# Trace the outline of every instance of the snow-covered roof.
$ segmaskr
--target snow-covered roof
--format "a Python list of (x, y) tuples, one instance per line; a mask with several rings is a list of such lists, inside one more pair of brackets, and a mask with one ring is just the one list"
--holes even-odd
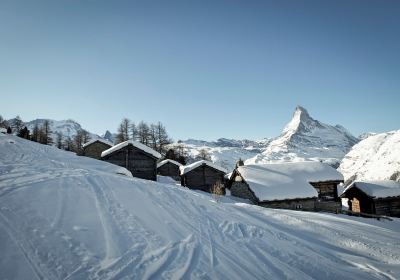
[(183, 166), (180, 167), (181, 176), (204, 164), (205, 165), (206, 165), (222, 172), (227, 173), (227, 171), (226, 169), (215, 164), (209, 161), (205, 160), (200, 160), (189, 165)]
[(380, 198), (389, 197), (400, 196), (400, 183), (398, 182), (393, 181), (389, 180), (382, 180), (380, 181), (356, 181), (349, 185), (344, 191), (343, 196), (349, 190), (355, 187), (359, 189), (366, 194), (371, 197)]
[(130, 145), (131, 145), (141, 150), (146, 153), (151, 155), (159, 159), (160, 157), (161, 159), (161, 154), (149, 147), (143, 144), (132, 140), (128, 140), (128, 141), (123, 142), (116, 145), (102, 152), (101, 157), (104, 157), (127, 146)]
[(84, 144), (83, 145), (82, 147), (84, 148), (96, 142), (100, 142), (110, 146), (111, 147), (114, 145), (110, 142), (104, 139), (98, 138), (97, 139), (93, 139), (89, 141)]
[(342, 181), (343, 177), (338, 171), (325, 163), (315, 162), (294, 162), (292, 163), (266, 164), (259, 164), (239, 166), (237, 169), (240, 174), (260, 201), (269, 200), (276, 200), (302, 198), (317, 197), (318, 195), (317, 191), (309, 182)]
[(167, 163), (171, 163), (179, 167), (183, 165), (182, 164), (176, 161), (169, 159), (165, 159), (167, 160), (164, 160), (160, 162), (157, 164), (157, 168), (158, 168), (162, 166)]

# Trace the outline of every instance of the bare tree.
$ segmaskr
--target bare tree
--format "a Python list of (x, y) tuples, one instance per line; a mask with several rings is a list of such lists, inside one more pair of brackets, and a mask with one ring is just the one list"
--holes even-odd
[(120, 124), (118, 129), (118, 133), (116, 138), (116, 142), (119, 143), (129, 140), (130, 122), (130, 120), (126, 118), (124, 118)]
[(31, 138), (32, 141), (36, 142), (40, 142), (40, 131), (39, 127), (37, 123), (35, 123), (32, 133)]
[(209, 150), (204, 149), (201, 149), (200, 148), (199, 153), (196, 158), (200, 159), (205, 160), (211, 161), (211, 157), (208, 151)]
[(159, 151), (158, 150), (157, 147), (158, 147), (157, 130), (156, 125), (152, 124), (151, 124), (149, 128), (148, 139), (148, 145), (155, 150)]
[(137, 128), (135, 123), (133, 122), (131, 122), (130, 129), (131, 139), (135, 141), (137, 140)]
[(84, 144), (90, 140), (90, 138), (89, 133), (85, 130), (82, 129), (78, 131), (77, 132), (73, 139), (73, 146), (72, 150), (78, 155), (82, 155), (83, 153), (83, 144)]
[(161, 122), (158, 122), (156, 126), (155, 124), (156, 131), (157, 145), (156, 149), (159, 153), (164, 154), (165, 154), (166, 150), (166, 146), (171, 143), (171, 139), (169, 137), (165, 127)]
[(138, 141), (143, 144), (148, 145), (149, 141), (149, 128), (148, 124), (143, 121), (142, 121), (138, 124), (137, 129)]
[(73, 141), (68, 137), (67, 136), (63, 142), (63, 146), (64, 150), (69, 151), (73, 151), (74, 147)]
[(0, 115), (0, 127), (7, 128), (8, 126), (8, 124), (6, 120)]
[(19, 132), (23, 127), (23, 122), (19, 115), (17, 115), (14, 120), (12, 127), (13, 131), (14, 131), (14, 133), (18, 134)]
[(57, 148), (62, 149), (63, 147), (63, 134), (61, 132), (57, 132), (56, 135), (57, 138), (56, 139)]
[(52, 144), (53, 140), (50, 135), (51, 132), (50, 127), (50, 122), (47, 120), (45, 120), (43, 124), (43, 144), (49, 145)]

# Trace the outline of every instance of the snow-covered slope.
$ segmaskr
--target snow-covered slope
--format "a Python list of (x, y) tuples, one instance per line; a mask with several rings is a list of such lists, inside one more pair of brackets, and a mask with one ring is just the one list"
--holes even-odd
[(206, 141), (190, 139), (185, 141), (181, 142), (187, 149), (190, 158), (189, 163), (194, 162), (199, 154), (200, 150), (204, 149), (208, 152), (211, 157), (211, 161), (220, 166), (230, 171), (234, 170), (235, 163), (240, 159), (245, 160), (255, 156), (261, 152), (268, 144), (270, 140), (266, 138), (258, 141), (246, 140), (237, 140), (231, 139), (221, 138), (216, 141)]
[(339, 169), (344, 175), (345, 179), (370, 180), (385, 180), (392, 179), (400, 181), (400, 130), (371, 135), (355, 145), (343, 159), (340, 165)]
[(400, 222), (397, 218), (392, 222), (338, 215), (266, 209), (241, 203), (225, 198), (219, 203), (214, 202), (211, 196), (176, 186), (138, 179), (116, 174), (127, 170), (101, 161), (83, 157), (8, 135), (0, 135), (0, 279), (219, 279), (394, 279), (400, 275)]
[[(50, 135), (52, 138), (55, 142), (57, 138), (56, 133), (61, 133), (64, 138), (68, 138), (72, 139), (77, 133), (78, 131), (82, 129), (81, 125), (75, 121), (73, 120), (62, 120), (60, 121), (48, 119), (37, 119), (24, 123), (24, 125), (32, 132), (35, 125), (42, 126), (45, 121), (48, 120), (50, 125), (51, 135)], [(101, 138), (97, 135), (89, 132), (90, 138), (94, 139)]]
[(333, 126), (322, 123), (310, 117), (306, 109), (298, 106), (295, 111), (291, 120), (285, 127), (280, 136), (274, 139), (262, 153), (246, 161), (245, 164), (262, 163), (267, 163), (279, 161), (294, 161), (313, 160), (325, 162), (334, 166), (338, 166), (340, 161), (355, 143), (359, 140), (350, 134), (345, 128), (339, 125)]

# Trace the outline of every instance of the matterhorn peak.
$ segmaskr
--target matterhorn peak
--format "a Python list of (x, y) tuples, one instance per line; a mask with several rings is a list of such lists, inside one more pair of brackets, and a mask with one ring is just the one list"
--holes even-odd
[(303, 127), (305, 123), (313, 122), (314, 121), (310, 116), (307, 111), (304, 107), (298, 105), (295, 109), (292, 118), (288, 124), (285, 127), (283, 131), (283, 135), (289, 132), (293, 132), (299, 129), (299, 128), (303, 123)]

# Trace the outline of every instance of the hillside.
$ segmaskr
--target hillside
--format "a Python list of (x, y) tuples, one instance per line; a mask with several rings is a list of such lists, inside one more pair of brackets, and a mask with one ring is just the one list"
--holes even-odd
[(397, 218), (393, 222), (351, 217), (339, 215), (264, 209), (225, 198), (218, 204), (208, 195), (176, 186), (137, 179), (126, 176), (126, 170), (104, 162), (82, 157), (12, 136), (0, 134), (0, 256), (0, 279), (161, 279), (338, 279), (395, 279), (400, 273), (400, 222)]
[(341, 160), (354, 144), (358, 142), (358, 139), (352, 135), (343, 127), (339, 125), (333, 126), (320, 122), (312, 118), (304, 108), (298, 106), (293, 114), (293, 117), (283, 130), (280, 136), (271, 141), (264, 151), (254, 157), (247, 160), (245, 164), (262, 163), (266, 163), (280, 161), (295, 161), (312, 160), (325, 162), (333, 166), (338, 166)]
[(216, 141), (206, 141), (191, 139), (181, 142), (186, 148), (188, 152), (190, 158), (189, 162), (195, 161), (199, 153), (202, 149), (206, 150), (210, 156), (212, 161), (217, 164), (225, 168), (230, 171), (233, 169), (238, 159), (240, 158), (244, 160), (251, 158), (260, 153), (268, 144), (270, 140), (268, 139), (264, 139), (259, 141), (245, 140), (237, 140), (231, 139), (221, 138)]
[(354, 146), (350, 151), (343, 159), (340, 165), (339, 169), (343, 174), (346, 180), (351, 178), (361, 180), (383, 180), (392, 179), (400, 181), (400, 130), (377, 134), (372, 134)]

